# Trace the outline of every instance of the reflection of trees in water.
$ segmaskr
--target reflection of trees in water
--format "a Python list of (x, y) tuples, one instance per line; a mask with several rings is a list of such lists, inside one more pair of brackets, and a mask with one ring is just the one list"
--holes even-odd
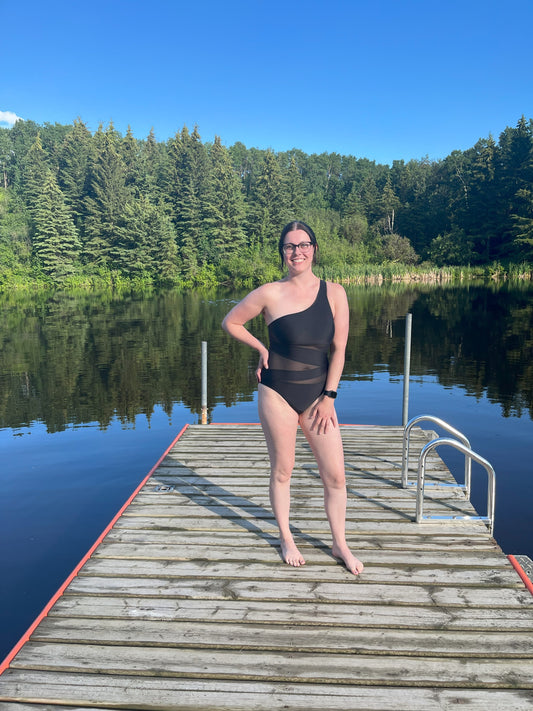
[[(170, 415), (174, 403), (181, 402), (195, 413), (200, 413), (200, 357), (202, 340), (208, 341), (208, 408), (220, 402), (229, 405), (252, 398), (256, 387), (254, 372), (257, 361), (256, 353), (229, 338), (220, 328), (221, 319), (239, 296), (221, 290), (210, 292), (168, 292), (152, 295), (13, 295), (4, 297), (0, 318), (0, 426), (19, 427), (41, 419), (50, 431), (62, 430), (69, 423), (97, 422), (105, 429), (115, 415), (125, 423), (133, 423), (137, 414), (150, 415), (158, 404)], [(410, 286), (399, 284), (386, 287), (348, 287), (351, 321), (344, 378), (351, 380), (367, 376), (380, 367), (398, 375), (403, 373), (405, 314), (413, 311), (412, 375), (434, 373), (442, 384), (463, 386), (471, 395), (486, 395), (501, 404), (505, 415), (533, 409), (533, 292), (530, 288), (448, 287)], [(262, 319), (256, 319), (250, 327), (258, 337), (266, 341), (266, 328)]]
[(394, 287), (352, 287), (347, 290), (350, 304), (350, 329), (347, 348), (344, 375), (345, 379), (354, 380), (357, 376), (371, 374), (379, 364), (388, 364), (393, 371), (403, 372), (404, 356), (405, 315), (410, 311), (418, 293), (398, 285)]
[(504, 416), (519, 415), (525, 410), (533, 417), (533, 294), (532, 289), (471, 287), (448, 290), (442, 293), (429, 293), (414, 305), (413, 322), (418, 318), (432, 325), (422, 331), (413, 329), (413, 353), (420, 354), (421, 363), (434, 369), (442, 385), (461, 385), (471, 395), (480, 397), (485, 393), (491, 400), (501, 403)]

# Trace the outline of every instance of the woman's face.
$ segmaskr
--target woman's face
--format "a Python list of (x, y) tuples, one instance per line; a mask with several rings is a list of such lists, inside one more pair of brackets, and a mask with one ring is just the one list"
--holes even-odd
[(299, 272), (305, 270), (305, 268), (312, 266), (315, 252), (314, 247), (308, 234), (304, 230), (298, 229), (287, 233), (284, 239), (283, 249), (284, 253), (284, 260), (288, 267)]

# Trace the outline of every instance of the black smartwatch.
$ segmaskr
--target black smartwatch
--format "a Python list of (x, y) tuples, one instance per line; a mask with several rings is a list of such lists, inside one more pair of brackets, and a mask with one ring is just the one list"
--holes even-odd
[(333, 399), (335, 399), (337, 396), (337, 392), (333, 390), (324, 390), (322, 394)]

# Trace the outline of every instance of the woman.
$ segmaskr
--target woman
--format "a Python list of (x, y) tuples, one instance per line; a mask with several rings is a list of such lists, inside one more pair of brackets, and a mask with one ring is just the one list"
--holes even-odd
[[(297, 567), (306, 563), (295, 543), (289, 526), (290, 494), (290, 480), (295, 461), (296, 432), (299, 424), (316, 458), (324, 488), (325, 508), (332, 534), (332, 554), (344, 562), (350, 573), (359, 574), (364, 566), (350, 551), (345, 539), (346, 492), (343, 448), (334, 403), (337, 388), (343, 370), (349, 318), (346, 294), (341, 285), (322, 281), (312, 272), (318, 247), (313, 230), (303, 222), (295, 221), (283, 228), (278, 247), (282, 263), (288, 267), (288, 274), (279, 281), (265, 284), (250, 293), (228, 313), (221, 325), (231, 336), (259, 351), (259, 362), (256, 374), (258, 381), (258, 408), (271, 463), (270, 500), (280, 533), (282, 557), (287, 564)], [(269, 328), (270, 350), (245, 328), (245, 323), (262, 313)]]

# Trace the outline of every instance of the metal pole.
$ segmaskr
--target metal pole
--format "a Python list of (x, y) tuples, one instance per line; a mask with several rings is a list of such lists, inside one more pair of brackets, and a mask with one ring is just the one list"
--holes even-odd
[(201, 370), (202, 378), (201, 401), (201, 424), (207, 424), (207, 342), (202, 340), (201, 347)]
[(412, 320), (412, 314), (408, 313), (406, 316), (405, 337), (404, 369), (403, 397), (402, 420), (402, 426), (406, 426), (408, 419), (409, 386), (410, 370), (411, 344)]

